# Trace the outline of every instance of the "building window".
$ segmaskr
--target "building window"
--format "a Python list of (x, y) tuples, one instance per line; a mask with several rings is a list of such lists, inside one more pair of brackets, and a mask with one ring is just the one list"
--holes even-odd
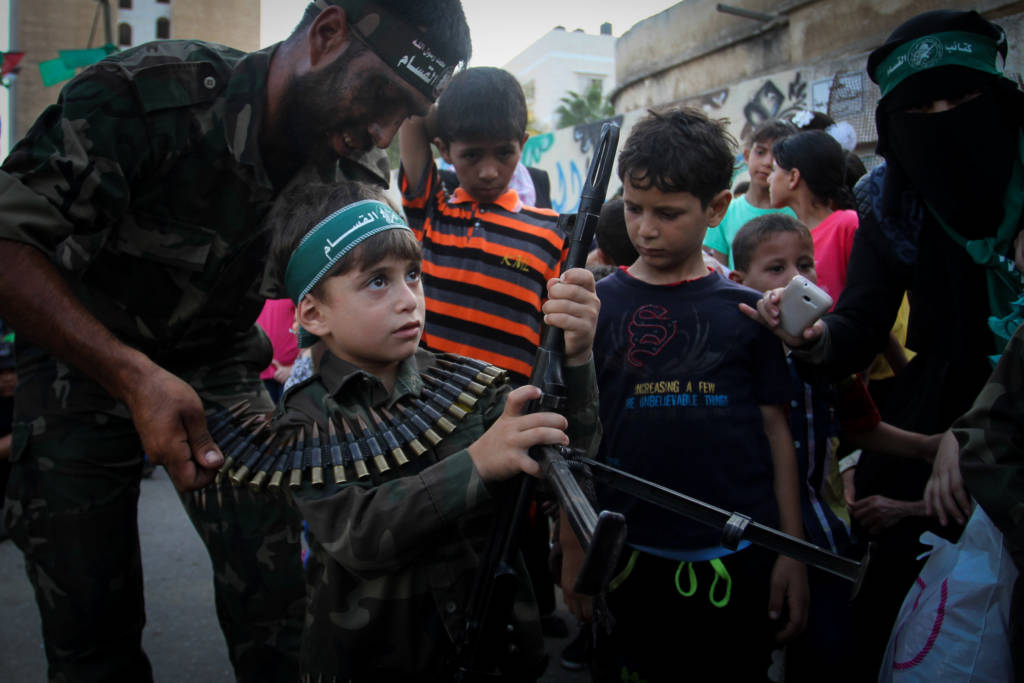
[(170, 20), (164, 17), (162, 17), (156, 20), (156, 39), (170, 39)]
[(118, 25), (118, 46), (131, 46), (132, 42), (132, 27), (126, 23), (122, 23)]
[(128, 10), (132, 9), (132, 0), (119, 0), (118, 5), (119, 9), (128, 9)]
[(535, 99), (536, 93), (536, 85), (535, 80), (531, 80), (523, 85), (524, 96), (527, 101), (531, 101)]

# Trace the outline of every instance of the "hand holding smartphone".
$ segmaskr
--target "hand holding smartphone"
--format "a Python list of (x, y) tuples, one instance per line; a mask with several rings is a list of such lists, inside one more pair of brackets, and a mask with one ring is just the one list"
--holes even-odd
[(803, 331), (823, 315), (833, 304), (832, 298), (823, 290), (803, 276), (797, 274), (783, 291), (780, 303), (780, 326), (787, 333), (795, 337), (800, 337)]

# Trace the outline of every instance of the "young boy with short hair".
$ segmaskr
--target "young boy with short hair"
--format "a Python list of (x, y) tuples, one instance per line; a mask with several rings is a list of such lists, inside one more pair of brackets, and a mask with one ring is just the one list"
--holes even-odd
[[(554, 211), (526, 206), (509, 186), (526, 140), (527, 109), (522, 89), (515, 77), (502, 69), (483, 67), (464, 70), (453, 78), (429, 117), (414, 117), (405, 122), (399, 132), (401, 159), (400, 183), (406, 215), (422, 245), (428, 328), (423, 345), (432, 350), (467, 355), (508, 370), (515, 385), (527, 382), (541, 331), (541, 306), (547, 280), (558, 275), (563, 256), (564, 233), (557, 226), (557, 216)], [(460, 185), (449, 196), (440, 180), (431, 152), (430, 141), (435, 142), (443, 158), (454, 167)]]
[[(849, 445), (902, 456), (930, 458), (938, 446), (940, 435), (928, 436), (903, 430), (883, 422), (864, 382), (856, 376), (845, 379), (834, 387), (823, 382), (805, 383), (790, 360), (789, 369), (792, 393), (788, 420), (797, 460), (802, 514), (807, 541), (849, 558), (863, 552), (851, 533), (849, 504), (867, 528), (869, 501), (854, 501), (852, 488), (845, 499), (838, 461), (839, 436)], [(808, 573), (812, 598), (806, 632), (789, 644), (786, 660), (786, 682), (798, 683), (823, 680), (847, 681), (853, 669), (851, 587), (850, 582), (813, 567)], [(786, 286), (798, 274), (817, 284), (813, 237), (809, 229), (795, 218), (782, 214), (770, 214), (750, 220), (736, 235), (732, 245), (735, 267), (729, 278), (761, 292)], [(909, 509), (923, 514), (923, 502)], [(902, 501), (888, 501), (891, 508), (902, 505)], [(845, 475), (852, 487), (852, 471)]]
[(777, 120), (768, 120), (755, 129), (743, 151), (750, 177), (748, 188), (741, 196), (734, 198), (720, 224), (709, 229), (703, 244), (716, 259), (732, 269), (735, 263), (732, 253), (732, 244), (736, 234), (747, 222), (759, 216), (780, 213), (796, 217), (790, 208), (772, 209), (769, 193), (768, 176), (772, 170), (773, 163), (772, 146), (776, 141), (794, 134), (798, 131), (792, 124)]
[[(602, 304), (594, 350), (605, 435), (598, 453), (602, 461), (802, 538), (796, 467), (784, 407), (788, 399), (788, 376), (780, 344), (738, 310), (738, 302), (755, 303), (759, 294), (711, 272), (703, 260), (702, 243), (708, 226), (717, 225), (729, 206), (733, 156), (731, 139), (723, 125), (692, 109), (653, 113), (635, 125), (618, 158), (628, 234), (640, 257), (629, 267), (602, 279), (597, 288)], [(806, 570), (801, 563), (744, 543), (735, 553), (720, 545), (720, 531), (612, 491), (600, 491), (602, 506), (625, 513), (629, 529), (624, 563), (610, 587), (606, 601), (615, 625), (609, 635), (599, 630), (594, 665), (598, 680), (676, 681), (682, 676), (696, 680), (766, 680), (776, 638), (787, 640), (801, 629), (807, 606)], [(564, 534), (563, 592), (572, 584), (581, 552), (571, 535)], [(587, 602), (567, 591), (567, 605), (586, 617)]]
[[(419, 244), (401, 217), (364, 187), (308, 185), (294, 188), (281, 199), (268, 219), (276, 223), (275, 261), (288, 264), (283, 276), (288, 295), (296, 304), (301, 346), (319, 340), (326, 348), (312, 377), (288, 389), (271, 424), (280, 444), (306, 449), (312, 459), (288, 495), (309, 525), (311, 552), (307, 573), (307, 611), (301, 656), (303, 681), (449, 681), (473, 583), (485, 557), (497, 483), (522, 473), (538, 476), (540, 468), (527, 452), (534, 445), (573, 443), (593, 452), (600, 437), (590, 348), (599, 305), (590, 273), (576, 268), (548, 282), (545, 321), (565, 330), (567, 382), (571, 385), (568, 418), (549, 412), (522, 414), (525, 403), (540, 396), (537, 387), (510, 388), (503, 372), (478, 361), (418, 348), (425, 321)], [(535, 680), (546, 664), (536, 609), (524, 579), (508, 641), (515, 654), (501, 663), (508, 680)]]
[[(795, 443), (800, 480), (804, 522), (808, 541), (837, 553), (848, 554), (853, 543), (849, 527), (849, 516), (840, 490), (828, 486), (839, 480), (836, 458), (837, 427), (835, 419), (836, 394), (830, 385), (805, 385), (790, 363), (790, 375), (794, 388), (789, 413), (791, 433)], [(812, 235), (807, 227), (791, 216), (775, 214), (758, 217), (749, 222), (735, 236), (733, 251), (736, 267), (729, 275), (732, 280), (761, 292), (785, 286), (798, 274), (817, 284)], [(878, 414), (865, 390), (863, 401), (870, 405), (869, 416), (860, 418), (856, 426), (864, 430), (872, 429), (879, 421)], [(808, 396), (812, 397), (811, 405), (806, 405)]]

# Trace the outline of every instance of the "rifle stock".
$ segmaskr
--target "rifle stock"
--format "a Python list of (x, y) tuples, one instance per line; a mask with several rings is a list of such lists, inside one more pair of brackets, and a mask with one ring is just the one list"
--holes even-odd
[[(506, 647), (507, 631), (519, 582), (515, 569), (522, 523), (527, 517), (536, 486), (535, 478), (523, 475), (511, 482), (515, 490), (508, 491), (512, 503), (501, 507), (492, 536), (486, 564), (479, 573), (470, 599), (465, 634), (460, 647), (456, 681), (500, 678), (501, 648)], [(555, 493), (586, 553), (584, 565), (574, 587), (577, 594), (596, 595), (609, 582), (625, 540), (625, 520), (621, 514), (607, 511), (596, 512), (570, 471), (562, 449), (553, 446), (531, 448), (530, 455), (541, 464), (544, 479)], [(619, 134), (618, 124), (608, 122), (602, 128), (600, 141), (590, 165), (570, 235), (565, 269), (584, 266), (607, 190)], [(569, 393), (562, 373), (565, 357), (564, 334), (559, 328), (547, 327), (543, 331), (529, 382), (542, 390), (542, 397), (528, 405), (525, 412), (549, 411), (564, 413)], [(559, 222), (565, 227), (571, 217), (562, 215)]]

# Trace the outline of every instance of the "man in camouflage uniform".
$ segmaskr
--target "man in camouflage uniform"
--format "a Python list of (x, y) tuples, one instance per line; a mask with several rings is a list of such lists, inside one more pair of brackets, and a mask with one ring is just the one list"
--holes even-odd
[[(270, 345), (254, 324), (263, 300), (265, 255), (270, 232), (261, 219), (283, 187), (310, 175), (386, 180), (385, 166), (346, 159), (388, 145), (402, 119), (428, 107), (441, 83), (417, 83), (426, 69), (403, 71), (402, 50), (420, 59), (439, 54), (431, 64), (443, 75), (469, 55), (468, 29), (458, 0), (382, 0), (370, 8), (361, 0), (316, 0), (288, 41), (251, 54), (193, 41), (149, 43), (102, 61), (70, 82), (4, 162), (0, 179), (0, 314), (18, 330), (19, 385), (16, 397), (13, 469), (5, 513), (13, 536), (24, 554), (42, 618), (51, 681), (150, 680), (153, 675), (140, 643), (144, 616), (136, 517), (142, 454), (163, 465), (182, 494), (209, 486), (224, 459), (205, 426), (204, 410), (247, 397), (257, 409), (270, 407), (257, 375), (270, 359)], [(241, 490), (182, 497), (213, 558), (218, 611), (238, 680), (295, 680), (303, 600), (296, 521), (282, 506), (258, 505)]]

